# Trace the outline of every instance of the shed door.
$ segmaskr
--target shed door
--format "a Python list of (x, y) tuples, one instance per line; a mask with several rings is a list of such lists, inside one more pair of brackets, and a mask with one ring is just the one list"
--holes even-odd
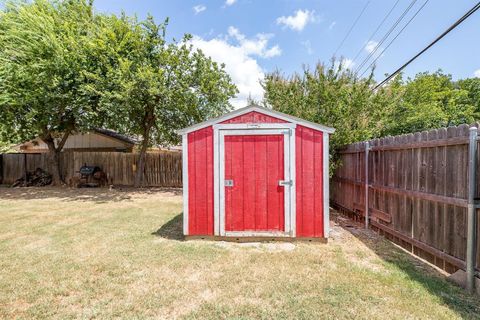
[(222, 136), (222, 169), (221, 197), (223, 201), (222, 210), (224, 214), (224, 231), (226, 235), (290, 235), (290, 209), (288, 201), (292, 184), (290, 180), (289, 149), (289, 131), (281, 130), (271, 130), (256, 134), (240, 134), (231, 130), (229, 135), (226, 131)]
[(225, 136), (225, 231), (284, 231), (285, 210), (284, 199), (285, 188), (278, 183), (284, 180), (284, 135), (248, 135), (246, 136)]

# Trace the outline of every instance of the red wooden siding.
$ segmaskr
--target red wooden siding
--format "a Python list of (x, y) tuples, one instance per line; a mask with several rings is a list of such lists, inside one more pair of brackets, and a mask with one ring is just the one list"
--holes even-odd
[(323, 188), (323, 133), (312, 129), (297, 125), (296, 132), (296, 230), (297, 237), (324, 237), (323, 214), (324, 209)]
[(248, 136), (225, 136), (225, 180), (233, 180), (233, 187), (225, 187), (225, 231), (284, 231), (284, 187), (278, 186), (278, 181), (284, 179), (284, 135), (250, 135)]
[[(278, 186), (278, 181), (284, 179), (284, 135), (259, 135), (244, 136), (225, 136), (225, 180), (234, 180), (234, 187), (225, 187), (225, 231), (285, 231), (284, 203), (284, 187)], [(324, 204), (324, 200), (323, 174), (323, 132), (298, 125), (295, 130), (296, 194), (296, 237), (324, 237)], [(188, 235), (214, 235), (214, 229), (213, 128), (211, 126), (188, 133)], [(227, 120), (221, 123), (286, 123), (287, 121), (254, 111)]]
[(268, 115), (253, 111), (230, 119), (222, 122), (223, 124), (234, 123), (285, 123), (288, 122)]
[(213, 176), (213, 129), (211, 126), (189, 133), (188, 136), (188, 173), (189, 177), (188, 181), (189, 199), (188, 205), (189, 215), (189, 235), (213, 235), (214, 223), (214, 206), (213, 193), (214, 189)]

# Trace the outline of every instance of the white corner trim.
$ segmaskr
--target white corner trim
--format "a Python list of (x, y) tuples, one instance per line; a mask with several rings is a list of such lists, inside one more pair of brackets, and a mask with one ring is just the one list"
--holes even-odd
[(324, 215), (324, 238), (329, 238), (329, 232), (330, 228), (329, 224), (330, 222), (329, 215), (329, 160), (329, 133), (323, 133), (323, 187)]
[(304, 126), (312, 129), (317, 130), (328, 133), (332, 133), (336, 130), (333, 128), (305, 120), (300, 118), (276, 111), (266, 108), (255, 105), (251, 105), (231, 112), (216, 118), (205, 121), (185, 128), (177, 131), (178, 134), (182, 134), (187, 133), (225, 121), (250, 112), (254, 111), (277, 118), (285, 121), (290, 122)]
[(182, 169), (183, 199), (183, 232), (185, 236), (189, 234), (188, 230), (189, 220), (189, 204), (188, 181), (188, 134), (183, 134), (182, 139)]
[(221, 234), (220, 227), (220, 187), (219, 183), (220, 179), (220, 161), (219, 138), (219, 130), (214, 128), (213, 133), (213, 158), (214, 156), (213, 162), (214, 170), (213, 174), (214, 178), (214, 235), (218, 236)]

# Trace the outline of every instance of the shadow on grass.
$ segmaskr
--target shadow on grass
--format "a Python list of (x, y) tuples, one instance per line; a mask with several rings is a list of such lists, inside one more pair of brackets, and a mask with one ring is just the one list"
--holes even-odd
[(102, 203), (126, 201), (132, 201), (132, 196), (139, 194), (172, 193), (174, 196), (181, 195), (181, 189), (175, 188), (144, 188), (122, 187), (116, 187), (111, 190), (107, 188), (79, 188), (57, 187), (34, 187), (20, 188), (0, 187), (0, 200), (21, 200), (44, 199), (56, 199), (60, 201), (80, 201), (93, 202), (98, 204)]
[(164, 224), (156, 231), (151, 234), (157, 236), (167, 239), (171, 240), (184, 241), (183, 228), (183, 214), (179, 214)]
[(412, 280), (420, 284), (432, 294), (439, 298), (439, 300), (462, 318), (467, 319), (479, 319), (480, 315), (480, 297), (468, 294), (465, 290), (447, 280), (444, 274), (425, 261), (416, 258), (398, 247), (386, 239), (370, 230), (365, 230), (363, 224), (353, 221), (338, 213), (331, 216), (339, 224), (341, 228), (347, 231), (359, 240), (378, 255), (384, 261), (401, 271)]

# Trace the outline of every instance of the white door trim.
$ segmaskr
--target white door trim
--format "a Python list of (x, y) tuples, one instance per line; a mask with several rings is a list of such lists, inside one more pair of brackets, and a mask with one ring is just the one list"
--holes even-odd
[[(214, 132), (214, 215), (214, 231), (215, 235), (224, 236), (278, 236), (295, 237), (296, 233), (295, 208), (295, 195), (296, 191), (295, 182), (295, 124), (263, 124), (259, 127), (251, 127), (250, 124), (238, 124), (214, 125)], [(284, 166), (285, 172), (284, 179), (293, 181), (291, 186), (285, 186), (285, 198), (284, 202), (285, 208), (285, 232), (254, 232), (250, 231), (240, 232), (225, 232), (225, 168), (224, 137), (227, 135), (267, 135), (265, 134), (274, 135), (284, 134), (284, 156), (285, 162)]]
[(329, 238), (330, 226), (330, 214), (329, 205), (330, 201), (329, 196), (329, 134), (323, 131), (323, 191), (323, 196), (324, 208), (323, 212), (324, 216), (323, 215), (324, 221), (324, 238)]
[(217, 124), (213, 125), (213, 129), (225, 130), (232, 129), (274, 129), (289, 128), (293, 129), (296, 128), (296, 124), (292, 123), (234, 123), (230, 124)]

